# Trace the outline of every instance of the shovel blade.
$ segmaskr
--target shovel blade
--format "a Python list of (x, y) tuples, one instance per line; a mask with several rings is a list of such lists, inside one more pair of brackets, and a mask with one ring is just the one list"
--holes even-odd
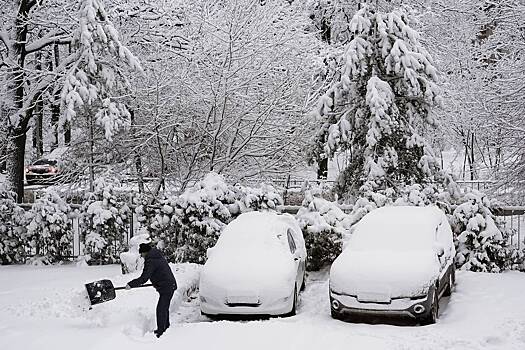
[(110, 280), (104, 279), (106, 280), (101, 280), (89, 283), (85, 285), (89, 298), (91, 305), (94, 305), (106, 302), (116, 298), (114, 286)]

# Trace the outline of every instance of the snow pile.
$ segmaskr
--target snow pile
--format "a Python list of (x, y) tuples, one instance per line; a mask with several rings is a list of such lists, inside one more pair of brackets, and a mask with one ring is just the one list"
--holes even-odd
[(43, 197), (36, 200), (31, 209), (27, 214), (28, 226), (27, 225), (26, 239), (34, 250), (35, 256), (32, 261), (35, 263), (43, 263), (47, 264), (60, 261), (62, 257), (71, 255), (72, 245), (72, 223), (70, 218), (71, 208), (54, 190), (48, 188)]
[(307, 268), (310, 270), (318, 270), (334, 261), (341, 251), (343, 238), (349, 234), (351, 223), (351, 218), (347, 215), (338, 207), (336, 203), (330, 202), (322, 198), (314, 197), (311, 191), (307, 191), (302, 206), (297, 213), (296, 218), (303, 232), (308, 252), (308, 263)]
[(451, 218), (451, 222), (456, 238), (457, 251), (456, 262), (457, 266), (465, 270), (488, 272), (498, 272), (509, 269), (524, 269), (523, 265), (525, 258), (524, 252), (518, 250), (510, 245), (508, 234), (506, 231), (500, 229), (490, 209), (495, 203), (476, 190), (466, 194), (464, 198), (464, 202), (455, 209)]
[(23, 250), (22, 245), (26, 230), (26, 219), (24, 209), (18, 206), (15, 200), (15, 193), (4, 190), (0, 184), (0, 264), (9, 264), (22, 262), (23, 256)]
[(125, 200), (120, 199), (115, 193), (114, 188), (115, 184), (103, 178), (100, 178), (95, 181), (95, 192), (88, 194), (83, 204), (80, 224), (84, 241), (85, 250), (84, 252), (88, 261), (91, 260), (101, 263), (113, 263), (118, 261), (118, 254), (121, 248), (123, 239), (126, 232), (131, 212)]
[(144, 259), (140, 256), (139, 249), (140, 244), (145, 243), (149, 243), (151, 240), (148, 234), (140, 234), (132, 237), (129, 241), (128, 247), (129, 247), (128, 251), (124, 252), (120, 254), (120, 258), (122, 269), (123, 274), (132, 273), (132, 272), (141, 271), (144, 263)]
[[(124, 332), (131, 333), (135, 331), (142, 335), (153, 330), (155, 326), (155, 307), (159, 294), (152, 288), (140, 288), (129, 291), (121, 290), (116, 292), (116, 299), (101, 304), (95, 305), (89, 311), (89, 302), (84, 284), (102, 279), (110, 279), (116, 287), (125, 285), (130, 280), (138, 276), (141, 272), (129, 275), (120, 275), (118, 265), (78, 268), (70, 265), (58, 267), (54, 266), (33, 272), (32, 289), (37, 288), (34, 293), (28, 293), (22, 298), (18, 298), (5, 303), (0, 303), (0, 314), (8, 315), (30, 322), (35, 319), (41, 324), (43, 319), (48, 323), (57, 320), (65, 320), (65, 326), (73, 324), (79, 325), (84, 329), (100, 329), (114, 327), (120, 328), (124, 327)], [(201, 266), (193, 264), (169, 264), (177, 280), (178, 288), (174, 295), (170, 308), (171, 318), (176, 314), (181, 303), (185, 301), (197, 290)], [(26, 274), (31, 272), (26, 269), (22, 273)]]

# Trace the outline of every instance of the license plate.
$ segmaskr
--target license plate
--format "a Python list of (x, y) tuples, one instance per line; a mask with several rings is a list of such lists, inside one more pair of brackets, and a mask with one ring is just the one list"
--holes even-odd
[(257, 296), (228, 296), (226, 301), (230, 304), (258, 304), (259, 302), (259, 297)]
[(390, 295), (383, 293), (379, 293), (368, 292), (364, 293), (359, 293), (357, 297), (358, 301), (361, 302), (365, 302), (384, 303), (390, 303), (391, 299)]

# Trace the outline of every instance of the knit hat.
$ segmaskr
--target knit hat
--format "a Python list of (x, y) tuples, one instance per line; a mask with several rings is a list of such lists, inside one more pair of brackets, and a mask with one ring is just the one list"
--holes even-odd
[(151, 246), (147, 243), (141, 243), (139, 246), (139, 253), (145, 253), (150, 251), (151, 250)]

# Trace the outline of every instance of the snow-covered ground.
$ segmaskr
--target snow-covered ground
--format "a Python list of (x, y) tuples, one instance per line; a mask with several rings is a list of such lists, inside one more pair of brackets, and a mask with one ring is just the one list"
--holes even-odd
[[(297, 316), (289, 318), (252, 321), (212, 321), (200, 315), (197, 292), (190, 296), (176, 295), (172, 304), (172, 327), (158, 340), (148, 331), (154, 328), (154, 311), (157, 295), (153, 289), (146, 288), (129, 291), (118, 291), (117, 299), (87, 310), (80, 308), (83, 283), (108, 277), (121, 286), (135, 275), (120, 276), (120, 266), (98, 267), (42, 267), (20, 266), (0, 267), (0, 344), (8, 344), (9, 349), (76, 349), (230, 349), (351, 349), (368, 350), (490, 349), (525, 350), (525, 304), (522, 299), (525, 288), (525, 274), (514, 272), (499, 274), (488, 274), (459, 272), (457, 278), (457, 290), (450, 299), (442, 302), (441, 317), (437, 325), (421, 327), (357, 324), (346, 323), (329, 318), (327, 273), (310, 274)], [(190, 265), (178, 265), (173, 267), (181, 290), (186, 290), (196, 282), (198, 267)]]

